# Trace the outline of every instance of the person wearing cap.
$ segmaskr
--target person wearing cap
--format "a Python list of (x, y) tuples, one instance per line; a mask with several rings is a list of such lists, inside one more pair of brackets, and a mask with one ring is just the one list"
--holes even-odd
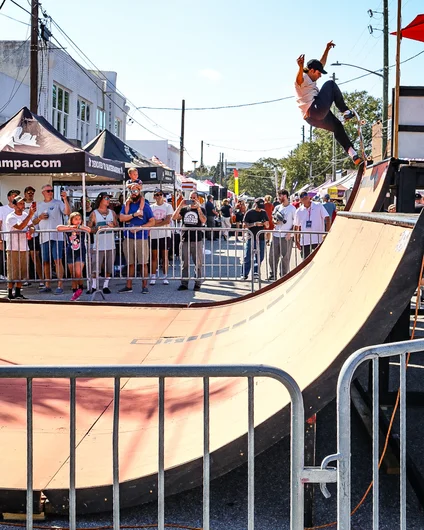
[(278, 269), (281, 277), (287, 274), (290, 270), (290, 262), (293, 246), (292, 233), (294, 220), (296, 213), (296, 209), (294, 205), (289, 202), (289, 192), (285, 188), (278, 191), (279, 204), (274, 209), (272, 214), (275, 222), (275, 226), (272, 239), (269, 257), (269, 263), (270, 273), (269, 280), (275, 280), (277, 276)]
[(307, 66), (305, 68), (305, 54), (298, 56), (297, 63), (299, 67), (295, 82), (296, 101), (304, 119), (309, 125), (333, 132), (336, 139), (353, 161), (355, 165), (359, 165), (363, 161), (354, 148), (342, 124), (334, 115), (330, 110), (333, 103), (342, 114), (345, 122), (354, 117), (354, 113), (348, 109), (340, 89), (336, 83), (332, 80), (327, 81), (319, 91), (316, 83), (322, 74), (328, 74), (324, 69), (330, 49), (334, 47), (334, 43), (331, 40), (327, 45), (323, 55), (320, 60), (314, 59), (307, 62)]
[[(90, 215), (87, 225), (91, 229), (94, 234), (94, 249), (92, 263), (93, 276), (91, 280), (91, 285), (86, 294), (91, 294), (97, 290), (97, 265), (98, 265), (99, 273), (104, 265), (104, 274), (105, 278), (102, 289), (103, 294), (110, 294), (109, 281), (113, 274), (115, 259), (115, 231), (106, 231), (106, 227), (115, 228), (119, 226), (116, 214), (114, 210), (110, 208), (110, 202), (111, 196), (106, 192), (101, 192), (96, 199), (93, 210)], [(99, 228), (103, 230), (98, 233)], [(97, 255), (99, 260), (97, 264)]]
[(64, 235), (56, 230), (58, 226), (63, 224), (63, 215), (69, 216), (71, 212), (71, 208), (68, 199), (66, 191), (60, 193), (62, 200), (53, 199), (54, 190), (51, 184), (44, 184), (41, 189), (44, 201), (37, 203), (37, 210), (32, 224), (38, 224), (40, 229), (41, 257), (43, 264), (45, 283), (45, 287), (40, 290), (41, 293), (51, 293), (50, 280), (52, 276), (52, 261), (54, 261), (58, 283), (55, 293), (57, 295), (63, 294), (63, 283), (64, 269), (63, 265), (64, 245)]
[[(247, 211), (243, 220), (243, 228), (248, 228), (252, 235), (246, 239), (244, 249), (244, 258), (242, 279), (247, 279), (251, 268), (251, 262), (252, 242), (253, 240), (253, 249), (256, 250), (257, 242), (257, 234), (262, 230), (268, 230), (269, 226), (269, 221), (268, 216), (265, 210), (265, 203), (263, 198), (257, 198), (254, 202), (253, 208)], [(265, 255), (265, 235), (263, 232), (259, 237), (259, 264), (255, 263), (255, 269), (260, 267)]]
[[(33, 266), (30, 265), (30, 277), (35, 279), (38, 275), (39, 280), (42, 280), (43, 276), (42, 271), (42, 267), (40, 257), (40, 248), (39, 235), (35, 230), (28, 241), (31, 259)], [(24, 190), (25, 212), (29, 213), (32, 206), (37, 204), (34, 200), (34, 195), (36, 190), (31, 186), (27, 186)], [(39, 285), (40, 289), (44, 287), (44, 283), (40, 281)]]
[(6, 256), (7, 244), (7, 234), (1, 235), (1, 232), (6, 232), (5, 223), (6, 218), (10, 213), (14, 212), (14, 206), (13, 201), (16, 196), (20, 195), (20, 190), (10, 190), (7, 195), (8, 204), (0, 207), (0, 279), (5, 279), (7, 272)]
[(323, 205), (312, 201), (307, 192), (301, 192), (300, 199), (302, 204), (296, 212), (294, 223), (294, 230), (301, 232), (295, 235), (296, 246), (301, 252), (302, 259), (305, 259), (323, 241), (323, 235), (315, 233), (307, 234), (307, 232), (328, 232), (330, 228), (330, 217)]
[(423, 202), (422, 201), (422, 196), (420, 193), (416, 193), (415, 196), (415, 213), (421, 213), (421, 211), (424, 206)]
[[(9, 232), (7, 247), (8, 292), (8, 299), (25, 299), (21, 292), (22, 286), (22, 280), (26, 278), (28, 265), (27, 256), (29, 250), (27, 236), (28, 226), (32, 223), (32, 219), (35, 213), (35, 205), (32, 205), (28, 213), (25, 210), (25, 201), (23, 197), (19, 196), (15, 196), (12, 203), (15, 210), (8, 214), (5, 220), (5, 231)], [(15, 286), (15, 292), (12, 291)]]
[(157, 189), (154, 193), (155, 204), (150, 205), (155, 219), (155, 227), (163, 227), (159, 230), (152, 230), (150, 233), (151, 249), (152, 253), (150, 285), (155, 285), (156, 281), (156, 272), (158, 268), (159, 257), (159, 253), (162, 260), (162, 265), (163, 275), (162, 280), (164, 285), (168, 285), (169, 281), (167, 277), (169, 263), (168, 252), (171, 245), (171, 231), (164, 228), (169, 227), (174, 210), (171, 204), (165, 201), (163, 190)]
[(301, 204), (300, 202), (299, 195), (297, 194), (295, 194), (292, 202), (293, 206), (297, 209), (299, 208)]
[(332, 224), (336, 216), (337, 211), (336, 206), (330, 199), (330, 195), (328, 193), (324, 195), (322, 206), (326, 209), (326, 210), (330, 218), (331, 224)]
[(124, 232), (123, 250), (128, 268), (128, 276), (126, 286), (120, 289), (118, 293), (128, 293), (132, 292), (132, 278), (135, 274), (137, 265), (141, 265), (143, 273), (142, 288), (142, 294), (148, 294), (147, 282), (149, 257), (148, 230), (138, 230), (136, 229), (143, 226), (147, 228), (155, 226), (155, 220), (150, 206), (141, 194), (142, 185), (134, 183), (129, 187), (130, 193), (130, 197), (122, 207), (120, 217), (120, 221), (126, 224), (130, 229)]

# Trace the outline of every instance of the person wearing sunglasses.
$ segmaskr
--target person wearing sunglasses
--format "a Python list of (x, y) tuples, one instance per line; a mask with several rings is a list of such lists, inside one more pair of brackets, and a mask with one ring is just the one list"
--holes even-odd
[(52, 274), (52, 262), (54, 261), (58, 283), (57, 289), (54, 292), (58, 295), (63, 294), (63, 285), (62, 281), (64, 274), (63, 264), (64, 238), (63, 233), (57, 231), (57, 227), (63, 224), (63, 215), (69, 216), (71, 212), (71, 208), (68, 199), (66, 191), (61, 191), (61, 200), (54, 199), (53, 188), (50, 184), (45, 184), (41, 189), (44, 200), (41, 202), (37, 202), (37, 208), (33, 224), (38, 224), (40, 231), (41, 257), (43, 265), (45, 281), (45, 287), (40, 290), (41, 293), (51, 293), (50, 281)]
[[(167, 276), (169, 263), (168, 258), (168, 251), (171, 245), (171, 232), (168, 230), (162, 229), (160, 230), (151, 230), (150, 235), (152, 254), (150, 285), (154, 285), (156, 282), (156, 272), (158, 268), (158, 253), (160, 253), (162, 259), (163, 279), (163, 284), (168, 286), (169, 282)], [(155, 203), (151, 205), (152, 212), (155, 218), (155, 227), (169, 227), (174, 211), (171, 204), (165, 201), (162, 190), (156, 190), (154, 194)]]
[[(96, 291), (97, 285), (96, 273), (97, 267), (97, 251), (98, 249), (99, 262), (98, 266), (100, 272), (104, 264), (104, 272), (105, 278), (102, 290), (103, 294), (110, 294), (109, 281), (112, 276), (115, 259), (115, 232), (111, 231), (104, 231), (105, 227), (115, 228), (119, 226), (116, 214), (114, 210), (110, 208), (110, 202), (111, 196), (106, 192), (101, 192), (98, 196), (95, 202), (93, 211), (89, 218), (88, 225), (95, 234), (95, 240), (93, 257), (92, 262), (93, 277), (91, 281), (91, 288), (87, 294), (90, 294)], [(97, 233), (101, 227), (102, 231)]]

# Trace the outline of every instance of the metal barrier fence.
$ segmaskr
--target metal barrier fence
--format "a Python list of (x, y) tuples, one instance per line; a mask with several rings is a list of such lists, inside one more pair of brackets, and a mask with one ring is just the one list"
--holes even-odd
[[(245, 260), (253, 264), (253, 249), (246, 255), (244, 246), (247, 242), (254, 239), (252, 233), (247, 229), (230, 230), (223, 228), (155, 227), (148, 230), (141, 228), (114, 228), (102, 227), (96, 232), (92, 260), (94, 264), (93, 271), (96, 278), (101, 279), (149, 280), (154, 282), (176, 280), (187, 282), (192, 279), (197, 283), (209, 280), (245, 281), (243, 270)], [(114, 261), (115, 267), (111, 270), (101, 272), (101, 266), (108, 261)], [(116, 246), (111, 250), (112, 241), (107, 245), (109, 250), (104, 250), (106, 238), (112, 239), (113, 233)], [(148, 232), (149, 238), (144, 245), (142, 237), (147, 237)], [(230, 242), (229, 233), (234, 235), (234, 240)], [(253, 276), (251, 280), (252, 292), (254, 280)], [(165, 232), (165, 237), (157, 237)], [(162, 275), (158, 274), (162, 268)]]
[(316, 231), (298, 231), (292, 230), (280, 233), (274, 230), (261, 230), (256, 234), (253, 261), (261, 265), (258, 266), (258, 288), (261, 288), (262, 280), (274, 281), (284, 276), (289, 272), (300, 264), (314, 250), (322, 243), (324, 237), (328, 232)]
[[(406, 477), (406, 382), (407, 357), (409, 353), (424, 352), (424, 339), (419, 339), (375, 346), (361, 349), (350, 356), (344, 364), (339, 375), (337, 391), (337, 453), (329, 456), (324, 459), (321, 466), (324, 470), (330, 462), (337, 461), (337, 521), (339, 530), (351, 530), (351, 434), (351, 385), (356, 371), (365, 361), (372, 361), (372, 461), (373, 505), (372, 530), (379, 530), (379, 462), (380, 458), (379, 421), (379, 358), (399, 356), (399, 403), (400, 417), (399, 421), (400, 471), (399, 491), (400, 495), (400, 530), (407, 530)], [(323, 493), (327, 496), (328, 492), (324, 486)]]
[(29, 282), (39, 282), (42, 287), (56, 280), (61, 287), (62, 282), (78, 281), (85, 281), (91, 277), (90, 234), (76, 229), (58, 232), (57, 230), (21, 231), (1, 232), (3, 247), (0, 251), (0, 282), (18, 283)]
[[(252, 293), (256, 285), (260, 288), (264, 280), (274, 281), (299, 264), (316, 246), (313, 242), (311, 246), (303, 246), (301, 251), (297, 250), (294, 238), (300, 234), (301, 238), (312, 237), (321, 238), (324, 232), (303, 232), (289, 231), (283, 239), (275, 235), (276, 231), (260, 230), (255, 237), (249, 229), (166, 227), (134, 228), (122, 227), (116, 228), (100, 227), (93, 235), (76, 230), (66, 232), (48, 231), (35, 231), (29, 240), (26, 236), (28, 232), (2, 232), (7, 250), (0, 251), (0, 282), (32, 282), (49, 283), (57, 280), (60, 287), (63, 282), (77, 281), (74, 277), (78, 267), (78, 281), (96, 285), (105, 280), (137, 280), (168, 283), (171, 279), (186, 282), (193, 280), (199, 284), (204, 281), (236, 281), (249, 282)], [(83, 240), (78, 242), (83, 250), (72, 250), (71, 238)], [(8, 256), (13, 250), (15, 263)], [(59, 235), (64, 238), (63, 244), (57, 241)], [(98, 288), (93, 298), (102, 292)]]
[[(371, 359), (373, 371), (372, 385), (373, 401), (373, 530), (379, 530), (379, 436), (378, 397), (379, 393), (378, 360), (383, 357), (400, 356), (400, 529), (406, 530), (406, 374), (407, 352), (424, 352), (424, 339), (363, 348), (352, 354), (344, 364), (339, 375), (337, 390), (337, 453), (324, 458), (320, 467), (304, 467), (304, 435), (305, 413), (302, 393), (296, 381), (287, 373), (277, 368), (261, 365), (121, 366), (72, 366), (66, 367), (0, 366), (0, 379), (26, 379), (27, 427), (27, 530), (33, 529), (33, 470), (34, 466), (33, 443), (33, 380), (38, 378), (47, 379), (56, 378), (69, 379), (70, 388), (69, 445), (69, 530), (76, 530), (76, 441), (77, 389), (76, 382), (78, 378), (110, 378), (114, 380), (114, 396), (112, 440), (113, 512), (113, 529), (120, 530), (119, 431), (121, 378), (158, 378), (158, 529), (163, 530), (165, 526), (165, 397), (165, 378), (203, 378), (203, 530), (210, 530), (210, 473), (211, 457), (209, 448), (210, 432), (210, 378), (246, 378), (248, 382), (246, 412), (248, 423), (248, 500), (248, 530), (255, 530), (255, 482), (254, 478), (255, 438), (255, 377), (272, 378), (285, 386), (291, 398), (290, 483), (290, 530), (304, 530), (304, 484), (309, 483), (319, 483), (325, 498), (330, 496), (325, 483), (337, 482), (337, 529), (342, 530), (351, 530), (351, 432), (350, 389), (355, 372), (361, 364)], [(327, 467), (332, 461), (337, 462), (337, 468)]]

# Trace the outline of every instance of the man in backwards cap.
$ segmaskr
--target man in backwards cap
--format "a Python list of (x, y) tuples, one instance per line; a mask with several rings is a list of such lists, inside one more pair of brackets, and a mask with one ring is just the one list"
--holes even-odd
[(313, 59), (307, 62), (307, 67), (304, 66), (305, 58), (304, 54), (300, 55), (297, 60), (299, 68), (295, 82), (296, 100), (303, 117), (307, 123), (315, 127), (327, 130), (333, 132), (337, 141), (351, 158), (356, 165), (360, 164), (362, 160), (355, 150), (342, 124), (334, 115), (330, 109), (333, 103), (343, 115), (345, 122), (354, 117), (354, 113), (348, 109), (338, 85), (332, 80), (327, 81), (319, 91), (316, 83), (322, 74), (328, 74), (324, 69), (330, 49), (334, 47), (334, 43), (331, 40), (327, 45), (321, 60)]

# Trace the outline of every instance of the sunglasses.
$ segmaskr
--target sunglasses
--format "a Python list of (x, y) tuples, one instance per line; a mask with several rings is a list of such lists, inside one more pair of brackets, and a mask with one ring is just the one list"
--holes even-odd
[(110, 201), (111, 199), (111, 198), (107, 196), (103, 196), (105, 197), (101, 197), (105, 200)]
[(48, 193), (53, 193), (53, 189), (48, 189), (50, 190), (43, 190)]
[(154, 194), (155, 198), (157, 196), (163, 196), (163, 194), (161, 193), (156, 193)]

